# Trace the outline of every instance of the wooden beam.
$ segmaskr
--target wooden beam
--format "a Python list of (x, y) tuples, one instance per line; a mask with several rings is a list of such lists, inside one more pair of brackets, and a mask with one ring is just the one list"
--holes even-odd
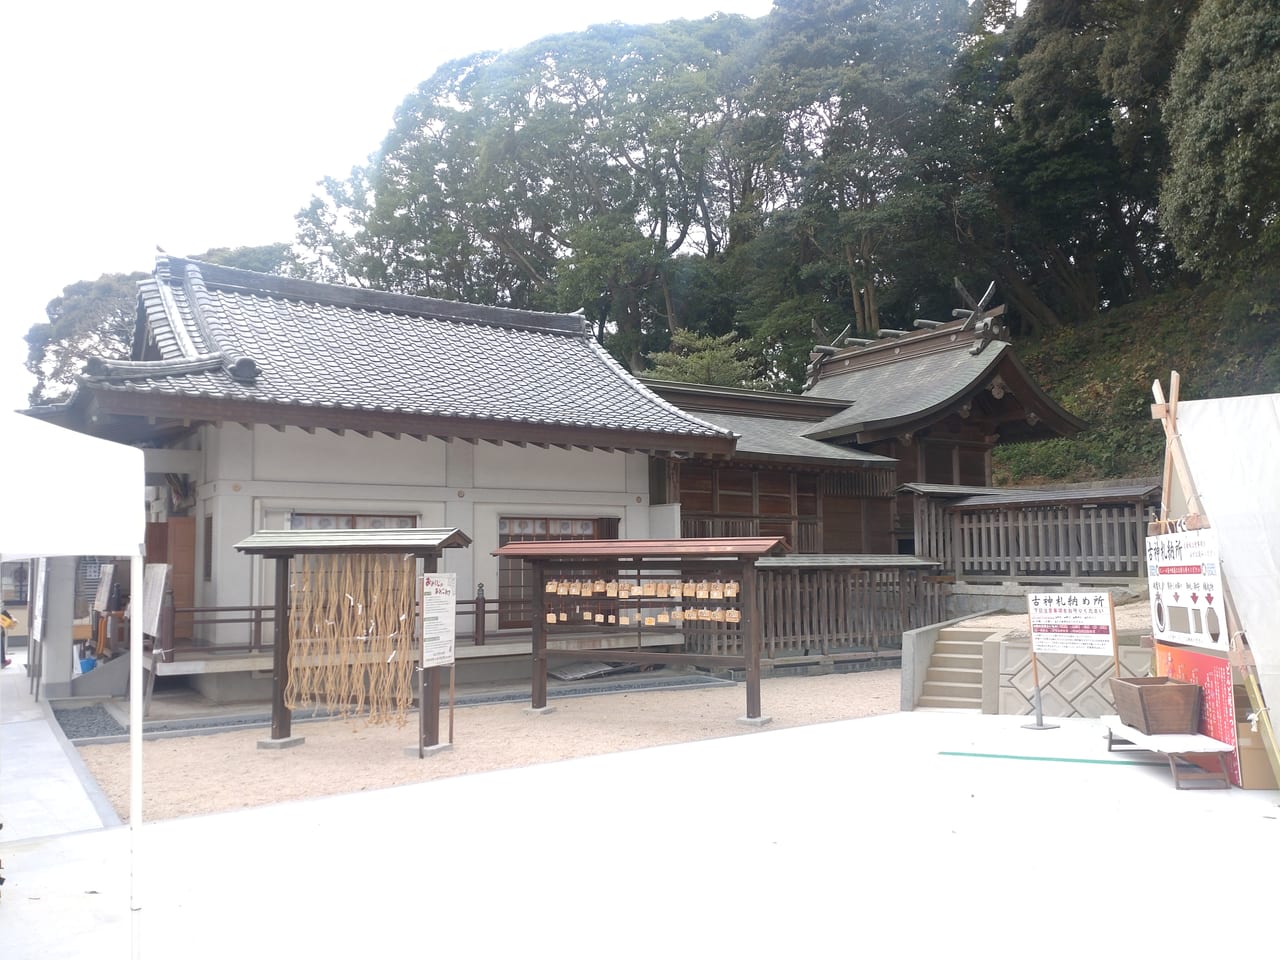
[(1175, 471), (1187, 498), (1187, 514), (1197, 516), (1203, 516), (1203, 511), (1185, 455), (1177, 428), (1177, 407), (1180, 390), (1180, 375), (1174, 370), (1171, 375), (1169, 400), (1167, 404), (1160, 382), (1154, 380), (1152, 390), (1157, 406), (1166, 407), (1166, 415), (1161, 417), (1166, 437), (1165, 467), (1162, 490), (1161, 521), (1168, 522), (1168, 505), (1171, 497), (1172, 475)]

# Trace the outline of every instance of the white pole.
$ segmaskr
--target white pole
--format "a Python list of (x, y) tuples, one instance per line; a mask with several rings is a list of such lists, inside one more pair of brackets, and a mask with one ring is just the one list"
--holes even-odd
[(129, 684), (130, 716), (129, 727), (130, 749), (130, 802), (129, 825), (130, 901), (132, 957), (136, 960), (141, 957), (141, 911), (137, 887), (137, 845), (143, 817), (142, 788), (142, 737), (144, 694), (143, 685), (143, 614), (144, 606), (143, 589), (144, 581), (143, 548), (140, 544), (138, 553), (130, 561), (130, 680)]

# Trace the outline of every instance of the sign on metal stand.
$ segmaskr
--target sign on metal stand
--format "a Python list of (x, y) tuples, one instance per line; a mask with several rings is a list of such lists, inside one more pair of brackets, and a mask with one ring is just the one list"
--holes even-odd
[(1057, 724), (1044, 724), (1037, 654), (1060, 654), (1074, 656), (1109, 655), (1116, 659), (1118, 672), (1118, 651), (1112, 599), (1107, 591), (1082, 593), (1028, 594), (1028, 615), (1030, 631), (1036, 722), (1023, 727), (1036, 730), (1057, 729)]

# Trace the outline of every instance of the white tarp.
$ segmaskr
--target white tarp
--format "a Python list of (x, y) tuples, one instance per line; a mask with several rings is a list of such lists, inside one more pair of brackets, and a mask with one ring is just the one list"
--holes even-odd
[(7, 411), (0, 411), (0, 443), (7, 454), (0, 500), (0, 560), (8, 561), (41, 556), (136, 556), (145, 537), (144, 455), (139, 449), (84, 435)]
[(1280, 393), (1178, 403), (1177, 424), (1192, 477), (1210, 526), (1217, 534), (1225, 583), (1239, 616), (1258, 667), (1263, 693), (1269, 705), (1280, 704)]
[[(7, 411), (0, 411), (0, 442), (8, 455), (0, 500), (0, 560), (61, 556), (127, 556), (131, 558), (131, 598), (140, 601), (143, 591), (143, 549), (146, 525), (144, 454), (138, 449), (85, 435)], [(130, 909), (133, 933), (133, 957), (140, 956), (140, 913), (134, 875), (136, 835), (142, 823), (142, 617), (134, 615), (130, 624)]]

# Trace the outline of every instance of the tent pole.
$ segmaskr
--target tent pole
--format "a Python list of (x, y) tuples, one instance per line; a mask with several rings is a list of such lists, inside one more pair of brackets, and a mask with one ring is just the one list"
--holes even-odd
[(130, 717), (129, 726), (130, 750), (130, 813), (129, 818), (130, 904), (132, 957), (136, 960), (141, 956), (141, 911), (137, 886), (137, 841), (143, 818), (142, 787), (142, 739), (144, 690), (143, 683), (143, 597), (144, 582), (143, 546), (139, 545), (138, 553), (130, 559), (130, 671), (129, 694)]

